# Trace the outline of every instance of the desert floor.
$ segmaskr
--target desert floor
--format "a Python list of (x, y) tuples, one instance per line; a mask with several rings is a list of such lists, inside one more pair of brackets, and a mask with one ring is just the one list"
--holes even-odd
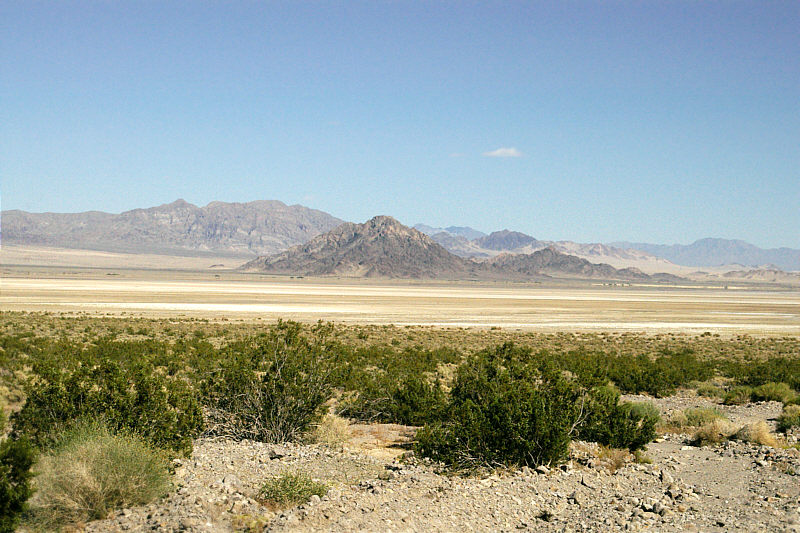
[(0, 271), (0, 311), (37, 311), (165, 317), (189, 316), (213, 319), (270, 320), (281, 318), (313, 322), (319, 320), (346, 323), (442, 326), (447, 327), (498, 327), (548, 331), (569, 329), (575, 331), (614, 330), (657, 332), (668, 331), (794, 335), (800, 334), (800, 290), (794, 289), (744, 285), (715, 287), (699, 285), (674, 286), (618, 285), (595, 282), (547, 282), (539, 284), (448, 282), (423, 282), (347, 279), (305, 279), (244, 274), (228, 270), (165, 270), (113, 268), (9, 266), (7, 262)]

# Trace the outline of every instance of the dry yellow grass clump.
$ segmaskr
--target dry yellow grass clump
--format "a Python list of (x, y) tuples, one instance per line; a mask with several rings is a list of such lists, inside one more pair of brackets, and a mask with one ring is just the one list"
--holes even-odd
[(777, 446), (778, 442), (775, 436), (771, 433), (768, 425), (762, 420), (760, 420), (746, 425), (736, 432), (733, 438), (746, 442), (773, 447)]
[(333, 447), (340, 445), (348, 440), (350, 436), (349, 424), (348, 420), (333, 414), (326, 414), (310, 431), (308, 437), (311, 442), (325, 445)]
[(736, 425), (724, 418), (718, 418), (705, 423), (694, 432), (692, 443), (698, 446), (703, 446), (707, 445), (718, 444), (730, 439), (739, 429)]

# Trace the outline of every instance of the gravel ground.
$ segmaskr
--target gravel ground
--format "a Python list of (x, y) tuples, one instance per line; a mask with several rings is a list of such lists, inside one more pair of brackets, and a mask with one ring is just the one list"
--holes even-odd
[[(629, 460), (613, 472), (606, 461), (596, 458), (596, 445), (573, 442), (570, 462), (556, 469), (497, 471), (474, 477), (447, 476), (434, 465), (419, 461), (391, 459), (404, 451), (390, 444), (403, 441), (409, 430), (400, 426), (372, 426), (371, 432), (362, 425), (353, 426), (355, 438), (335, 448), (318, 445), (277, 445), (198, 439), (192, 457), (176, 464), (176, 490), (155, 504), (116, 512), (106, 520), (89, 523), (85, 531), (229, 531), (242, 530), (286, 532), (325, 531), (511, 531), (530, 530), (563, 531), (800, 531), (800, 451), (733, 442), (702, 448), (688, 446), (688, 435), (667, 434), (647, 447), (652, 464), (638, 464)], [(284, 472), (302, 471), (332, 487), (327, 495), (291, 509), (273, 511), (254, 500), (264, 481)], [(781, 405), (773, 402), (721, 408), (738, 424), (758, 419), (775, 422)], [(663, 412), (714, 403), (688, 394), (655, 400)]]

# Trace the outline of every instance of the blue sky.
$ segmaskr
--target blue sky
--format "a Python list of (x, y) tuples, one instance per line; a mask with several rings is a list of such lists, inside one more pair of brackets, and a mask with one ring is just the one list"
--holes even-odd
[(568, 239), (586, 242), (624, 240), (683, 244), (705, 236), (741, 238), (765, 247), (800, 245), (800, 1), (470, 2), (266, 2), (154, 1), (48, 2), (4, 0), (0, 5), (0, 189), (3, 209), (68, 212), (95, 209), (114, 212), (166, 203), (181, 197), (193, 203), (271, 199), (307, 205), (355, 222), (386, 213), (408, 224), (469, 225), (487, 231), (511, 227), (543, 239)]

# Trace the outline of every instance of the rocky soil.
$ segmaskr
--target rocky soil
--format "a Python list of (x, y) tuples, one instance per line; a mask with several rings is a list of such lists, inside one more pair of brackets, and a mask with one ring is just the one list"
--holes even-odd
[[(774, 448), (737, 442), (702, 448), (688, 446), (689, 435), (666, 434), (647, 448), (651, 464), (635, 463), (631, 457), (603, 457), (595, 445), (573, 442), (570, 462), (560, 467), (488, 472), (470, 477), (447, 475), (434, 465), (408, 457), (401, 444), (410, 436), (410, 429), (391, 425), (351, 425), (349, 439), (341, 445), (274, 445), (201, 439), (196, 442), (192, 458), (176, 462), (175, 491), (150, 506), (119, 511), (107, 519), (87, 524), (86, 531), (229, 531), (233, 530), (276, 531), (569, 531), (800, 531), (800, 449)], [(326, 495), (291, 509), (270, 509), (255, 500), (264, 481), (282, 473), (302, 471), (332, 487)], [(735, 407), (719, 406), (737, 424), (759, 419), (774, 422), (782, 406), (774, 402)], [(689, 394), (656, 400), (663, 413), (713, 402)]]

